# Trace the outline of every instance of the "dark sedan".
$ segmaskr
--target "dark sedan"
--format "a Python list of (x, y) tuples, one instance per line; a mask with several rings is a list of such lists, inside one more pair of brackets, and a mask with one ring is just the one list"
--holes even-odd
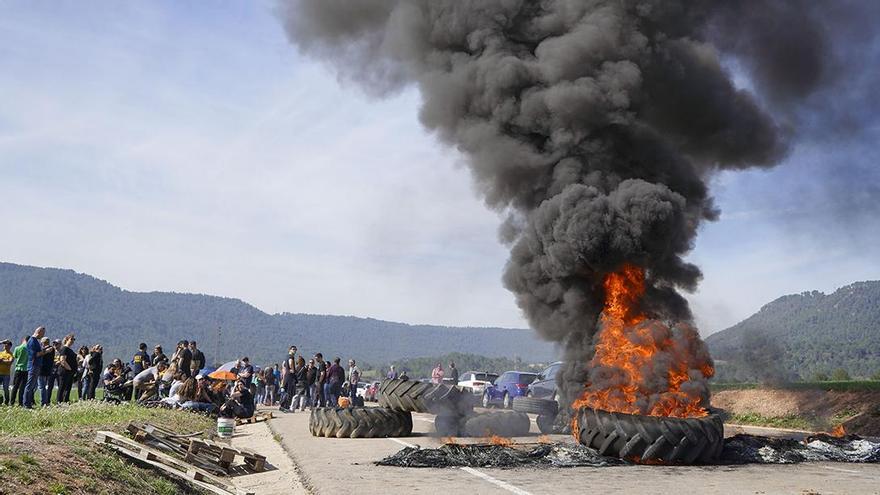
[(556, 383), (556, 377), (561, 368), (563, 363), (560, 361), (552, 364), (539, 374), (535, 380), (529, 386), (527, 396), (536, 398), (551, 399), (558, 402), (558, 397)]

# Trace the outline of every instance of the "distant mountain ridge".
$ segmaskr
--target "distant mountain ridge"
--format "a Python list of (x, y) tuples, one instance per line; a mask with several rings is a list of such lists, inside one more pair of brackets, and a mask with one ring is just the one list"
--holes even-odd
[(204, 295), (163, 292), (142, 293), (126, 291), (94, 277), (69, 270), (0, 263), (0, 337), (16, 341), (39, 325), (47, 326), (49, 336), (59, 337), (71, 331), (77, 334), (77, 345), (102, 343), (106, 356), (129, 358), (140, 341), (146, 342), (151, 347), (159, 342), (168, 353), (179, 339), (188, 338), (197, 340), (210, 362), (227, 360), (246, 355), (259, 364), (282, 361), (289, 345), (294, 344), (306, 353), (323, 352), (325, 356), (353, 357), (367, 362), (382, 363), (398, 359), (460, 352), (496, 357), (521, 357), (525, 362), (550, 361), (557, 357), (551, 344), (539, 340), (531, 330), (521, 329), (412, 325), (360, 317), (285, 313), (270, 315), (238, 299)]
[(795, 377), (809, 379), (818, 374), (829, 374), (840, 367), (854, 377), (869, 377), (880, 372), (880, 281), (865, 281), (847, 285), (830, 294), (814, 291), (780, 297), (760, 309), (756, 314), (733, 326), (708, 337), (706, 341), (714, 358), (721, 362), (719, 378), (752, 379), (774, 373), (785, 380)]

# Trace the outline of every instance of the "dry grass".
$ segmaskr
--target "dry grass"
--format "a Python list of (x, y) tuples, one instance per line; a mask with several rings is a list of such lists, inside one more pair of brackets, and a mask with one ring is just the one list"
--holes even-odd
[(186, 485), (167, 479), (153, 470), (141, 468), (127, 462), (113, 452), (93, 443), (94, 432), (102, 429), (121, 432), (130, 420), (156, 422), (178, 432), (200, 431), (212, 427), (214, 423), (207, 417), (186, 412), (160, 409), (149, 409), (129, 404), (115, 405), (98, 402), (83, 402), (66, 406), (32, 410), (17, 408), (0, 408), (0, 477), (3, 481), (0, 493), (31, 494), (74, 494), (141, 495), (145, 493), (171, 494), (186, 493), (202, 493)]

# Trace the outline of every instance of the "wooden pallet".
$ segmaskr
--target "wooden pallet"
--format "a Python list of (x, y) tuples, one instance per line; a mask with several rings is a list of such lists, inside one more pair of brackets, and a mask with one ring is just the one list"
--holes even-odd
[(244, 492), (237, 489), (225, 481), (200, 468), (150, 447), (112, 432), (100, 431), (96, 435), (95, 442), (108, 447), (130, 458), (157, 468), (171, 475), (189, 482), (220, 495), (255, 495), (251, 492)]
[(174, 453), (187, 461), (204, 470), (220, 476), (226, 476), (229, 472), (229, 465), (221, 465), (213, 457), (202, 455), (193, 455), (189, 454), (190, 437), (186, 435), (178, 435), (151, 424), (140, 425), (131, 421), (126, 428), (136, 442), (146, 444), (156, 448)]
[(236, 418), (236, 425), (251, 424), (266, 421), (274, 418), (273, 412), (269, 411), (265, 411), (254, 414), (256, 415), (249, 418)]
[(205, 439), (195, 438), (190, 438), (188, 452), (193, 455), (204, 453), (217, 460), (218, 464), (229, 470), (237, 455), (242, 457), (244, 463), (248, 466), (255, 472), (261, 472), (265, 470), (266, 458), (267, 457), (245, 448), (233, 447), (226, 444)]

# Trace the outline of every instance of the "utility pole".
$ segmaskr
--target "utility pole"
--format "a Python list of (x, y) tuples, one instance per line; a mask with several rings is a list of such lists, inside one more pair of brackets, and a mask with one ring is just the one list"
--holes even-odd
[(220, 357), (220, 352), (222, 336), (222, 327), (218, 325), (217, 330), (217, 336), (215, 354), (215, 362), (218, 367), (223, 364)]

